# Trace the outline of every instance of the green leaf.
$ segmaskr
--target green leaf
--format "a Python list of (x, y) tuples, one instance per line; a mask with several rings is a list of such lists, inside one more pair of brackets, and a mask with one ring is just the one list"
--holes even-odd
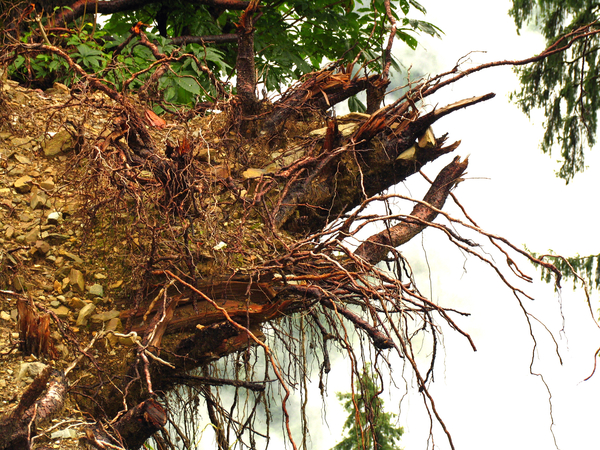
[(202, 92), (199, 83), (194, 79), (187, 77), (182, 78), (178, 77), (173, 79), (182, 89), (195, 95), (200, 95)]
[(15, 60), (12, 66), (13, 66), (14, 69), (17, 69), (23, 65), (25, 61), (25, 59), (22, 55), (18, 55), (15, 59)]
[(76, 46), (77, 49), (80, 55), (84, 58), (92, 56), (100, 56), (105, 54), (102, 51), (92, 48), (86, 44), (81, 44)]
[(367, 109), (365, 105), (355, 96), (353, 96), (348, 99), (348, 106), (350, 111), (353, 112), (365, 113)]
[(397, 37), (407, 44), (410, 48), (414, 50), (416, 49), (418, 45), (418, 41), (412, 36), (405, 32), (399, 30), (397, 33)]
[(174, 103), (177, 101), (178, 91), (178, 87), (176, 86), (169, 86), (164, 92), (164, 99), (165, 101), (170, 103)]
[(410, 10), (410, 6), (407, 0), (401, 0), (400, 3), (400, 7), (402, 11), (405, 15), (408, 14), (409, 10)]

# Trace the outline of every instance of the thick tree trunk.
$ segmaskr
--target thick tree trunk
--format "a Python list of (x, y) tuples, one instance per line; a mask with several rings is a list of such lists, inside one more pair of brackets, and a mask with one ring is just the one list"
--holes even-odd
[(237, 92), (241, 105), (242, 113), (246, 116), (253, 115), (256, 111), (256, 77), (254, 43), (254, 28), (253, 17), (258, 8), (260, 0), (251, 0), (248, 6), (243, 12), (237, 25), (237, 38), (238, 45), (236, 71), (237, 81)]

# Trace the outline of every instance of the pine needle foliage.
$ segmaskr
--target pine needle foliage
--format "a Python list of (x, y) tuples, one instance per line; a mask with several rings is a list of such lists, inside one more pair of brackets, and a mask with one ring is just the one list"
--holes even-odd
[(355, 393), (337, 393), (338, 399), (343, 402), (344, 408), (349, 414), (343, 426), (347, 436), (331, 450), (399, 450), (397, 443), (404, 431), (402, 427), (397, 427), (394, 423), (396, 414), (384, 412), (384, 402), (380, 395), (383, 390), (379, 387), (377, 374), (371, 371), (370, 365), (366, 365), (362, 373), (355, 383)]
[(509, 12), (519, 30), (528, 26), (539, 30), (546, 40), (547, 47), (555, 43), (558, 48), (569, 45), (571, 39), (578, 34), (586, 36), (573, 42), (570, 48), (530, 65), (516, 69), (523, 89), (513, 93), (512, 97), (529, 117), (533, 110), (541, 109), (545, 116), (545, 132), (541, 146), (542, 150), (549, 154), (558, 150), (561, 156), (561, 166), (556, 175), (569, 183), (576, 174), (585, 171), (585, 151), (592, 148), (596, 142), (597, 113), (600, 108), (600, 85), (598, 81), (598, 66), (600, 62), (600, 37), (593, 32), (599, 28), (600, 4), (591, 0), (513, 0), (513, 6)]

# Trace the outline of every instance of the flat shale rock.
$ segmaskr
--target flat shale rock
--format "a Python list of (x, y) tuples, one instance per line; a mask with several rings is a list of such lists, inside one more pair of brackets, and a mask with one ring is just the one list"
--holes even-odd
[(62, 153), (68, 152), (74, 148), (74, 144), (73, 139), (70, 133), (65, 130), (62, 130), (57, 133), (50, 139), (44, 142), (42, 146), (45, 156), (50, 157), (56, 156)]
[(16, 180), (13, 185), (14, 188), (17, 192), (22, 194), (30, 192), (32, 188), (33, 183), (33, 179), (29, 176), (28, 175), (24, 175)]
[(85, 326), (89, 323), (88, 322), (94, 313), (96, 309), (96, 306), (92, 303), (88, 303), (87, 305), (82, 308), (79, 312), (78, 318), (77, 319), (76, 326), (81, 327)]
[(66, 306), (62, 305), (54, 309), (53, 310), (53, 311), (59, 318), (64, 319), (68, 318), (70, 310)]
[(91, 316), (91, 321), (95, 323), (99, 323), (106, 322), (110, 321), (114, 319), (118, 319), (120, 315), (120, 312), (116, 310), (110, 310), (112, 311), (107, 311), (102, 313)]
[(91, 296), (98, 297), (103, 297), (104, 295), (103, 286), (97, 283), (89, 287), (89, 293)]
[(69, 282), (72, 287), (80, 293), (85, 292), (85, 280), (84, 276), (82, 272), (76, 269), (71, 269), (69, 273)]

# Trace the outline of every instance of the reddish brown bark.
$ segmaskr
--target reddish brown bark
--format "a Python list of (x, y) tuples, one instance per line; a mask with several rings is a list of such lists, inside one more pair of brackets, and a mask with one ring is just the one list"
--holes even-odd
[[(368, 196), (375, 195), (400, 182), (417, 172), (426, 164), (456, 149), (461, 141), (445, 146), (446, 135), (436, 140), (436, 144), (430, 148), (420, 149), (411, 160), (397, 159), (401, 154), (415, 143), (431, 125), (441, 118), (455, 111), (493, 98), (494, 93), (460, 101), (421, 116), (405, 107), (406, 103), (384, 108), (369, 117), (347, 141), (348, 148), (343, 152), (339, 151), (335, 154), (325, 152), (314, 158), (314, 162), (306, 167), (303, 177), (298, 179), (294, 188), (288, 191), (274, 212), (274, 219), (278, 227), (286, 227), (293, 231), (316, 232), (322, 229), (325, 224), (358, 205)], [(336, 190), (339, 185), (345, 186), (342, 194)], [(370, 141), (377, 135), (378, 146)], [(292, 216), (296, 219), (287, 223)]]
[(288, 91), (273, 106), (274, 110), (264, 122), (262, 133), (271, 135), (277, 133), (280, 127), (289, 119), (295, 116), (300, 111), (306, 111), (314, 109), (324, 112), (333, 106), (365, 90), (369, 85), (379, 83), (380, 75), (371, 75), (367, 77), (352, 78), (349, 71), (339, 73), (335, 73), (331, 70), (322, 70), (307, 78), (303, 83)]
[(149, 399), (137, 405), (123, 416), (119, 420), (115, 425), (115, 428), (129, 449), (135, 449), (141, 447), (148, 438), (166, 424), (167, 418), (166, 411), (159, 403), (152, 399)]
[(56, 351), (53, 343), (50, 338), (50, 317), (47, 315), (40, 316), (32, 301), (21, 298), (17, 301), (18, 319), (18, 325), (20, 344), (20, 348), (26, 355), (45, 356), (52, 358), (56, 358)]
[(256, 77), (254, 45), (254, 30), (253, 15), (258, 10), (259, 0), (251, 0), (241, 16), (237, 28), (237, 35), (238, 47), (236, 67), (237, 85), (236, 83), (237, 93), (241, 103), (242, 111), (244, 115), (250, 115), (254, 113), (256, 108), (256, 85), (257, 81)]
[(86, 429), (86, 440), (90, 447), (102, 450), (109, 448), (125, 448), (129, 450), (137, 450), (155, 433), (163, 428), (167, 421), (167, 413), (163, 406), (155, 400), (151, 398), (141, 402), (121, 416), (117, 422), (109, 429), (105, 428), (100, 422)]

